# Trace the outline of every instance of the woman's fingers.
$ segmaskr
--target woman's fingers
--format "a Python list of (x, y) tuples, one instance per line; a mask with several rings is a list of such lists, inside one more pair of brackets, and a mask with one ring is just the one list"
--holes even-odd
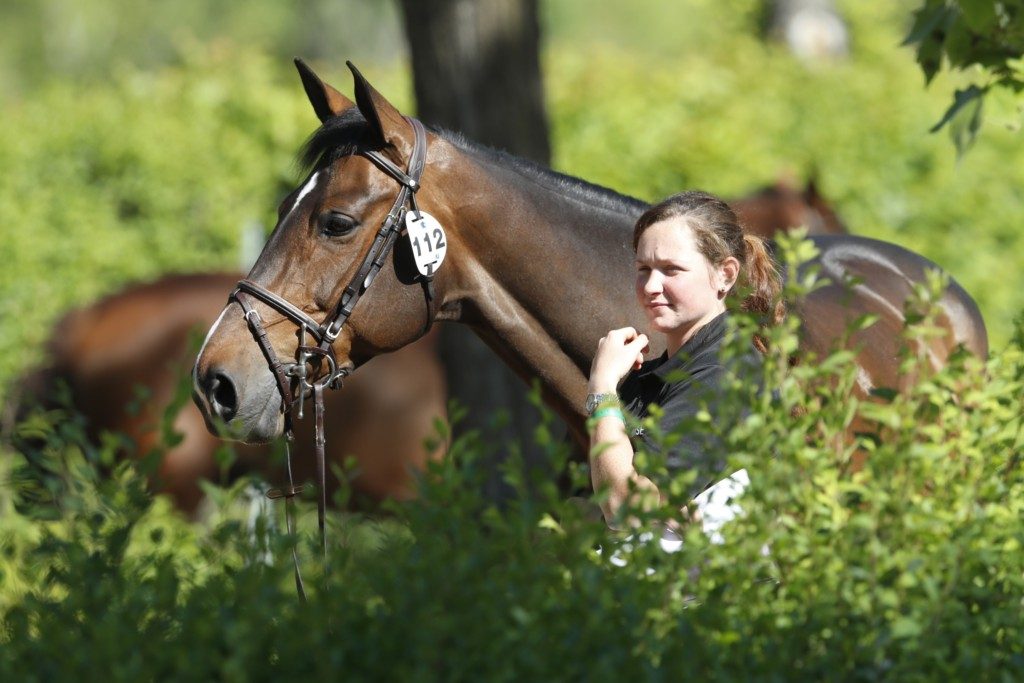
[(629, 327), (624, 328), (614, 329), (609, 331), (602, 341), (607, 340), (624, 344), (636, 338), (638, 334), (635, 328)]
[(640, 369), (644, 360), (644, 354), (649, 348), (649, 341), (646, 335), (640, 334), (628, 344), (626, 348), (633, 358), (631, 369)]
[(590, 382), (591, 388), (599, 391), (614, 390), (618, 383), (631, 369), (638, 367), (636, 363), (638, 358), (642, 364), (643, 349), (649, 345), (648, 337), (631, 327), (610, 330), (600, 341), (592, 364)]

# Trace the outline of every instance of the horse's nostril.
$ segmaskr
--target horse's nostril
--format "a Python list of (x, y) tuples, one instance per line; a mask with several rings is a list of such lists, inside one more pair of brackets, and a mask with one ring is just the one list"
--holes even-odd
[(214, 375), (208, 391), (208, 396), (211, 408), (216, 415), (225, 421), (230, 421), (235, 415), (237, 411), (237, 396), (232, 380), (225, 374), (218, 372)]

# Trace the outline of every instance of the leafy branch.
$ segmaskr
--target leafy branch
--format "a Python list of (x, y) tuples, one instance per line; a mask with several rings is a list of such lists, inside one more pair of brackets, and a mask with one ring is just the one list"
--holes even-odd
[(932, 131), (947, 127), (960, 156), (971, 146), (981, 125), (984, 97), (995, 89), (1009, 90), (1018, 96), (1024, 89), (1024, 0), (927, 0), (914, 14), (914, 22), (903, 44), (915, 47), (916, 57), (928, 84), (944, 66), (953, 71), (972, 72), (970, 85), (955, 92), (953, 102)]

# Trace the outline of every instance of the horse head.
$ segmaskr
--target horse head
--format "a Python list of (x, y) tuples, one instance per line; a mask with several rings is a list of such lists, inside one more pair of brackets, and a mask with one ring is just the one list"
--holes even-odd
[[(355, 102), (324, 82), (300, 60), (295, 60), (305, 91), (322, 125), (307, 142), (303, 158), (311, 170), (305, 180), (279, 205), (277, 225), (252, 269), (209, 332), (193, 369), (194, 398), (212, 430), (220, 422), (230, 423), (230, 434), (245, 441), (262, 442), (275, 438), (285, 429), (287, 410), (320, 380), (336, 381), (377, 354), (403, 347), (425, 334), (441, 306), (447, 270), (436, 273), (414, 256), (410, 241), (404, 235), (406, 212), (420, 217), (419, 207), (429, 208), (443, 226), (447, 216), (443, 206), (431, 203), (430, 190), (419, 191), (419, 180), (429, 184), (430, 172), (417, 179), (427, 160), (428, 134), (419, 123), (405, 117), (350, 64), (355, 80)], [(410, 168), (418, 154), (418, 169)]]

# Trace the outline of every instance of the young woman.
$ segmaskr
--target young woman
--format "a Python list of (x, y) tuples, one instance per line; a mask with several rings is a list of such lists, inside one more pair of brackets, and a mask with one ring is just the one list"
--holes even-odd
[[(761, 314), (768, 325), (779, 322), (785, 312), (780, 302), (781, 278), (761, 239), (743, 233), (733, 212), (724, 202), (710, 194), (694, 191), (675, 195), (648, 209), (635, 225), (633, 241), (637, 265), (636, 296), (653, 330), (665, 336), (667, 351), (662, 357), (645, 363), (643, 357), (649, 339), (632, 328), (614, 329), (601, 339), (591, 369), (587, 410), (591, 415), (591, 476), (595, 491), (607, 490), (609, 495), (601, 504), (605, 518), (611, 525), (631, 495), (659, 495), (654, 482), (635, 470), (633, 438), (643, 442), (647, 451), (656, 449), (644, 433), (627, 433), (625, 411), (644, 419), (653, 403), (662, 407), (659, 429), (665, 435), (706, 406), (715, 420), (715, 396), (726, 372), (743, 372), (758, 364), (765, 345), (758, 340), (748, 354), (726, 368), (718, 356), (726, 332), (727, 300), (738, 288), (746, 294), (739, 308)], [(669, 471), (696, 469), (698, 473), (691, 494), (700, 493), (723, 468), (726, 454), (700, 434), (686, 433), (664, 454)]]

